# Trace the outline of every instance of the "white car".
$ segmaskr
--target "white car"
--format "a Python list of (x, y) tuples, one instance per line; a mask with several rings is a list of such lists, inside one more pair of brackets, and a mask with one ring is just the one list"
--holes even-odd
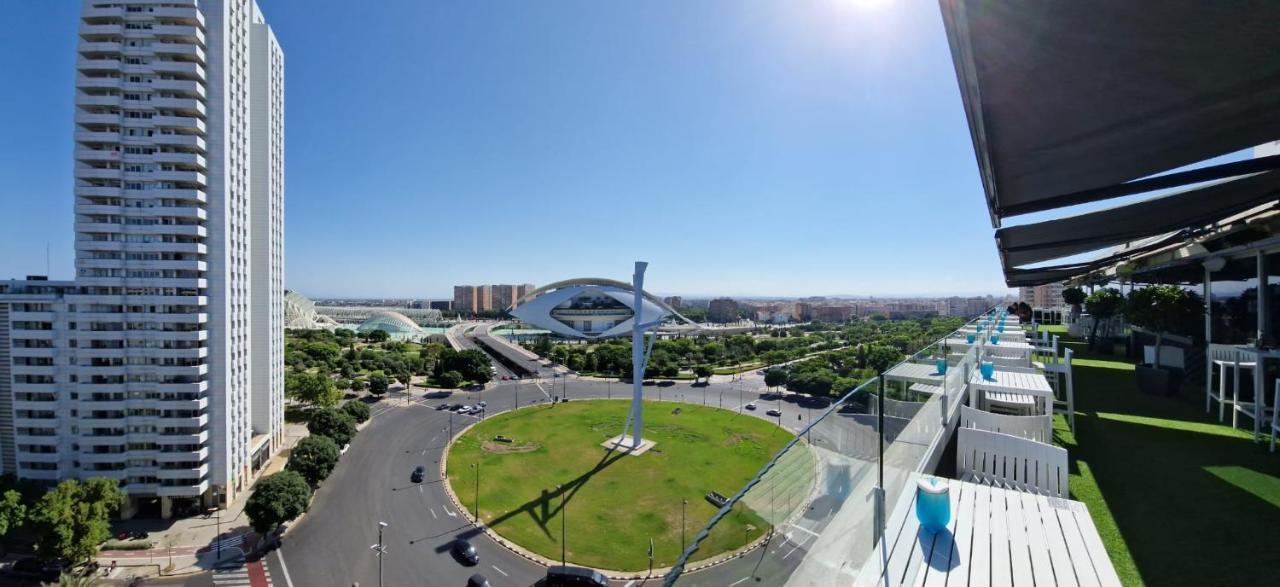
[(474, 410), (473, 406), (468, 405), (464, 405), (459, 409), (457, 413), (464, 415), (469, 414)]

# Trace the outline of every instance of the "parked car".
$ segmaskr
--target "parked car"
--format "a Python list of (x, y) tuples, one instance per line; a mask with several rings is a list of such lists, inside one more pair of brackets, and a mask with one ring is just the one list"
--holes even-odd
[(421, 483), (424, 479), (426, 470), (424, 466), (418, 465), (411, 474), (411, 482), (417, 483)]
[(491, 585), (483, 575), (479, 574), (473, 574), (468, 580), (467, 587), (491, 587)]
[(769, 416), (780, 417), (781, 415), (781, 411), (777, 409), (770, 409), (765, 413)]
[(441, 403), (443, 404), (439, 404), (434, 408), (438, 411), (446, 410), (450, 408), (450, 405), (446, 403)]
[(608, 579), (600, 572), (589, 568), (565, 566), (553, 566), (548, 568), (544, 584), (547, 587), (609, 587)]
[(459, 538), (454, 541), (451, 549), (454, 556), (461, 562), (468, 565), (474, 565), (478, 564), (479, 558), (478, 552), (470, 542), (461, 538)]
[(476, 408), (477, 407), (482, 409), (487, 407), (487, 402), (481, 401), (476, 404)]
[(757, 409), (757, 405), (753, 402), (745, 405), (744, 408), (748, 410), (753, 411)]

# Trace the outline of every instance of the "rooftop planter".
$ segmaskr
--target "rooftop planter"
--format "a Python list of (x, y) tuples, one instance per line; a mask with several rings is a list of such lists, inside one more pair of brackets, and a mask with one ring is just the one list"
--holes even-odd
[[(1122, 293), (1116, 288), (1103, 288), (1089, 295), (1084, 302), (1086, 310), (1093, 320), (1089, 338), (1089, 348), (1094, 349), (1097, 342), (1099, 327), (1120, 313), (1125, 305), (1125, 299)], [(1111, 345), (1107, 345), (1104, 349), (1110, 352)], [(1104, 331), (1104, 336), (1109, 334)]]
[(1195, 329), (1198, 319), (1203, 316), (1204, 307), (1202, 299), (1195, 293), (1174, 285), (1153, 285), (1132, 292), (1125, 305), (1125, 315), (1133, 325), (1155, 333), (1156, 339), (1152, 363), (1140, 365), (1135, 369), (1139, 389), (1148, 393), (1163, 395), (1174, 395), (1180, 390), (1183, 373), (1181, 366), (1168, 366), (1161, 361), (1163, 344), (1166, 337), (1174, 333), (1189, 334)]

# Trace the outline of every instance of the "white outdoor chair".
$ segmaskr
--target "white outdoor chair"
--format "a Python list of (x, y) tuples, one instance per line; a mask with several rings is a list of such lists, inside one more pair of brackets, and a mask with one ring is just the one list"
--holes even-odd
[(961, 405), (961, 427), (966, 428), (972, 428), (1016, 436), (1043, 443), (1052, 444), (1052, 417), (1048, 415), (1030, 416), (1016, 416), (996, 414)]
[[(1231, 345), (1217, 344), (1209, 344), (1206, 353), (1207, 358), (1206, 373), (1206, 412), (1210, 412), (1212, 400), (1219, 403), (1219, 421), (1224, 421), (1226, 404), (1231, 404), (1233, 408), (1233, 429), (1236, 425), (1238, 412), (1236, 408), (1238, 401), (1240, 381), (1244, 370), (1256, 369), (1256, 361), (1242, 361), (1240, 350)], [(1217, 389), (1214, 388), (1213, 366), (1218, 366)], [(1232, 380), (1230, 393), (1227, 386), (1228, 374)]]
[(1069, 348), (1064, 351), (1064, 360), (1060, 363), (1056, 362), (1045, 366), (1045, 375), (1054, 375), (1049, 379), (1054, 386), (1055, 392), (1055, 407), (1064, 406), (1070, 429), (1074, 433), (1074, 397), (1072, 365), (1074, 350)]
[(957, 451), (957, 476), (962, 480), (987, 484), (1062, 498), (1068, 498), (1068, 452), (1063, 448), (1011, 435), (970, 428), (960, 428), (958, 432)]
[(1033, 351), (1033, 366), (1042, 369), (1046, 369), (1048, 365), (1057, 364), (1059, 355), (1059, 336), (1054, 334), (1048, 342), (1036, 341), (1034, 344), (1035, 348)]

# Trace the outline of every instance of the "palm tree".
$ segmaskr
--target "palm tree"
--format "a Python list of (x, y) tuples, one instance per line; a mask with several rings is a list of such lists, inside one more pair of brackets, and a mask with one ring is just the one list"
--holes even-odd
[(84, 576), (78, 576), (66, 573), (62, 573), (56, 583), (44, 583), (44, 587), (95, 587), (100, 584), (96, 574), (92, 574)]

